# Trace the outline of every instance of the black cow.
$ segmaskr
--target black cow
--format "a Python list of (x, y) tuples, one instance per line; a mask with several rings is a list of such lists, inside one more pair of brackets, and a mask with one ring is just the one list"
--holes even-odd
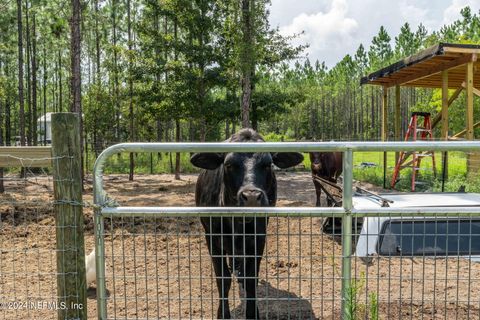
[[(231, 207), (242, 207), (276, 206), (277, 188), (275, 175), (272, 168), (272, 163), (281, 168), (286, 168), (297, 165), (304, 159), (301, 153), (198, 153), (191, 156), (191, 163), (195, 166), (203, 169), (198, 178), (196, 186), (195, 198), (197, 206), (208, 207), (226, 206)], [(201, 222), (205, 230), (205, 236), (215, 272), (220, 301), (217, 313), (217, 319), (227, 319), (231, 317), (228, 299), (228, 295), (231, 285), (231, 274), (235, 273), (237, 280), (246, 293), (246, 319), (259, 319), (259, 313), (256, 298), (259, 268), (265, 246), (268, 217), (249, 218), (245, 217), (202, 217)], [(264, 142), (263, 138), (252, 129), (244, 129), (231, 136), (227, 142)]]
[[(336, 183), (339, 176), (341, 175), (343, 167), (343, 152), (312, 152), (308, 155), (310, 155), (311, 167), (312, 175), (317, 176), (330, 181)], [(320, 182), (314, 179), (313, 180), (316, 191), (316, 206), (319, 207), (321, 206), (320, 198), (321, 192)], [(332, 201), (327, 196), (327, 206), (332, 207)]]

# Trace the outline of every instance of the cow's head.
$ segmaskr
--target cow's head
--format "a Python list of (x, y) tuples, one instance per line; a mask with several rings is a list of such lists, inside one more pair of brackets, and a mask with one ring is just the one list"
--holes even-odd
[(325, 154), (324, 153), (316, 152), (312, 152), (308, 155), (310, 156), (311, 165), (311, 169), (313, 172), (320, 173), (323, 168), (323, 164), (324, 160), (323, 159)]
[[(294, 166), (304, 160), (302, 154), (295, 152), (286, 152), (283, 153), (197, 153), (191, 156), (191, 163), (197, 167), (210, 170), (221, 168), (223, 174), (222, 195), (220, 200), (224, 206), (274, 206), (276, 199), (276, 181), (272, 166), (274, 164), (280, 168), (286, 168)], [(228, 142), (264, 142), (263, 138), (252, 129), (243, 129), (229, 139)]]

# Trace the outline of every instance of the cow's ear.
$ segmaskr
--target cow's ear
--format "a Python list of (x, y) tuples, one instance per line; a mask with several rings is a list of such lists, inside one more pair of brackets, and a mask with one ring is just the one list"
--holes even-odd
[(273, 163), (278, 167), (282, 169), (288, 168), (297, 165), (302, 162), (304, 158), (302, 154), (297, 152), (281, 152), (277, 153), (272, 153), (272, 155)]
[(194, 166), (204, 169), (213, 170), (217, 168), (223, 163), (224, 159), (224, 154), (216, 153), (196, 153), (191, 156), (190, 161)]

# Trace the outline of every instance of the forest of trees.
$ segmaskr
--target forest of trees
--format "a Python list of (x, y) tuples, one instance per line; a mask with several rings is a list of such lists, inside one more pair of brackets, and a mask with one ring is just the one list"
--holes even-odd
[[(375, 140), (379, 138), (381, 94), (380, 88), (359, 85), (361, 76), (439, 42), (480, 43), (480, 13), (474, 13), (467, 7), (462, 9), (460, 19), (433, 32), (428, 32), (423, 25), (411, 26), (406, 22), (396, 36), (390, 36), (383, 26), (369, 44), (361, 44), (354, 54), (346, 56), (330, 69), (321, 61), (309, 61), (304, 52), (305, 46), (294, 47), (289, 38), (282, 35), (268, 23), (269, 0), (9, 0), (0, 2), (0, 145), (30, 145), (45, 144), (42, 127), (37, 133), (37, 119), (47, 112), (77, 112), (83, 114), (83, 138), (86, 151), (97, 154), (108, 145), (125, 141), (219, 141), (243, 126), (251, 126), (274, 139), (297, 140)], [(439, 90), (402, 88), (401, 100), (406, 121), (411, 110), (419, 109), (437, 112), (442, 104)], [(464, 127), (463, 108), (452, 106), (451, 131), (458, 131)], [(480, 107), (477, 100), (475, 107), (476, 113)], [(463, 103), (464, 99), (458, 99), (457, 104)]]

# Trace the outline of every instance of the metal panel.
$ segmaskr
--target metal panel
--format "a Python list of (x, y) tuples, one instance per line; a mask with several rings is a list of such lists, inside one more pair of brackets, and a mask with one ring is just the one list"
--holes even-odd
[[(153, 143), (149, 144), (133, 143), (119, 144), (106, 149), (98, 158), (94, 168), (94, 199), (96, 207), (95, 219), (98, 315), (100, 319), (107, 319), (107, 299), (105, 283), (105, 218), (113, 225), (112, 218), (131, 219), (137, 218), (144, 219), (166, 217), (235, 216), (278, 217), (306, 217), (306, 219), (320, 217), (339, 217), (343, 219), (342, 237), (341, 302), (341, 312), (343, 320), (354, 318), (357, 311), (355, 306), (359, 287), (355, 279), (362, 279), (366, 276), (358, 276), (356, 263), (352, 267), (352, 241), (357, 235), (352, 232), (352, 221), (359, 217), (375, 216), (379, 217), (408, 216), (438, 216), (439, 212), (444, 216), (480, 216), (480, 207), (443, 208), (439, 207), (428, 207), (357, 209), (352, 204), (353, 165), (352, 160), (354, 151), (447, 151), (480, 151), (480, 142), (459, 141), (457, 142), (334, 142), (256, 143)], [(343, 208), (301, 208), (297, 207), (281, 208), (239, 208), (153, 207), (117, 207), (107, 196), (103, 187), (103, 168), (108, 158), (117, 153), (124, 152), (280, 152), (297, 151), (303, 152), (316, 151), (344, 151), (344, 191)], [(335, 291), (331, 291), (333, 304), (331, 317), (335, 318)], [(366, 306), (373, 299), (366, 294)], [(142, 279), (148, 287), (148, 278), (146, 274)], [(179, 286), (182, 280), (179, 273), (177, 278)], [(199, 240), (187, 237), (187, 242)], [(292, 234), (287, 232), (287, 243)], [(111, 233), (109, 237), (114, 239), (116, 235)], [(128, 308), (126, 301), (122, 309)], [(147, 264), (147, 255), (145, 249), (145, 260)], [(335, 282), (334, 274), (330, 280)], [(136, 289), (136, 282), (133, 278), (133, 283)], [(278, 251), (283, 246), (277, 245)], [(310, 247), (314, 239), (310, 239)], [(378, 278), (376, 284), (381, 285)], [(303, 255), (298, 252), (298, 258)], [(182, 296), (177, 299), (182, 302)], [(297, 231), (300, 238), (301, 231)], [(199, 259), (203, 258), (200, 252)], [(311, 276), (310, 281), (316, 278)], [(352, 277), (352, 269), (355, 273)], [(190, 255), (186, 258), (191, 259)]]

